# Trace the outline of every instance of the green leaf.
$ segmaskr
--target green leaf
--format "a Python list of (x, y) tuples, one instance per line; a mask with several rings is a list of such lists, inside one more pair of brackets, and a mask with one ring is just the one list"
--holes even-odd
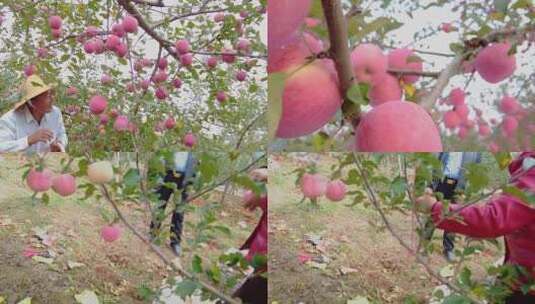
[[(383, 34), (396, 29), (400, 28), (403, 24), (392, 18), (386, 17), (380, 17), (372, 21), (360, 24), (361, 28), (357, 30), (355, 26), (351, 26), (349, 35), (352, 41), (360, 41), (369, 34), (376, 33)], [(353, 33), (352, 29), (356, 30)]]
[(211, 227), (215, 230), (217, 230), (223, 233), (228, 236), (232, 235), (231, 234), (231, 230), (227, 227), (222, 225), (214, 225)]
[(190, 280), (185, 279), (175, 285), (175, 294), (183, 298), (191, 296), (199, 287), (198, 283), (195, 282)]
[(134, 193), (139, 189), (139, 183), (141, 179), (140, 175), (139, 174), (139, 170), (136, 168), (130, 168), (125, 174), (123, 177), (124, 194), (126, 195), (130, 195)]
[(360, 93), (360, 89), (358, 85), (359, 84), (353, 84), (348, 90), (346, 94), (347, 98), (351, 101), (356, 104), (361, 104), (362, 102), (362, 97)]
[(475, 193), (482, 190), (489, 185), (490, 179), (486, 170), (486, 166), (483, 164), (472, 163), (467, 165), (465, 176), (467, 181), (467, 193)]
[(203, 271), (202, 266), (202, 262), (201, 258), (197, 255), (196, 254), (193, 258), (192, 263), (192, 268), (195, 273), (201, 273)]
[(451, 43), (449, 46), (450, 50), (455, 53), (457, 54), (461, 54), (464, 50), (464, 45), (460, 43)]
[(271, 140), (275, 137), (278, 126), (282, 113), (282, 99), (287, 75), (283, 73), (273, 73), (268, 75), (268, 109), (267, 113), (268, 127), (268, 136)]
[(459, 276), (459, 279), (460, 283), (468, 287), (471, 287), (473, 284), (471, 278), (471, 276), (472, 274), (470, 269), (466, 267), (464, 267)]
[(442, 304), (471, 304), (471, 301), (467, 298), (463, 296), (454, 294), (449, 296), (448, 296), (443, 300)]
[(76, 172), (75, 176), (78, 177), (83, 176), (87, 174), (87, 169), (89, 165), (89, 161), (87, 159), (83, 158), (78, 161), (78, 172)]
[(496, 10), (503, 14), (505, 14), (507, 13), (507, 9), (509, 5), (510, 1), (511, 0), (494, 0), (494, 5)]
[(248, 176), (246, 175), (236, 175), (232, 180), (234, 183), (245, 188), (252, 190), (255, 194), (259, 195), (262, 193), (262, 189), (259, 184), (258, 184)]
[(517, 0), (512, 6), (513, 9), (528, 9), (533, 5), (532, 0)]
[(217, 264), (215, 264), (207, 271), (207, 275), (211, 278), (210, 279), (216, 283), (219, 283), (221, 279), (221, 271)]
[(257, 254), (255, 255), (254, 255), (252, 260), (251, 262), (251, 266), (256, 269), (260, 269), (265, 267), (267, 264), (267, 256), (265, 255)]
[(213, 156), (206, 153), (205, 153), (200, 157), (199, 166), (199, 170), (204, 182), (208, 182), (212, 181), (214, 177), (216, 177), (219, 171), (219, 167), (218, 166), (217, 161)]
[(48, 205), (50, 202), (50, 198), (48, 194), (48, 192), (47, 194), (46, 192), (42, 194), (41, 201), (46, 205)]
[(326, 150), (327, 146), (327, 145), (330, 141), (329, 142), (330, 138), (325, 132), (318, 132), (312, 136), (312, 145), (315, 151), (322, 151)]
[(500, 169), (502, 170), (508, 167), (509, 165), (512, 161), (512, 157), (510, 153), (508, 152), (499, 152), (495, 154), (494, 155), (494, 156), (498, 164)]

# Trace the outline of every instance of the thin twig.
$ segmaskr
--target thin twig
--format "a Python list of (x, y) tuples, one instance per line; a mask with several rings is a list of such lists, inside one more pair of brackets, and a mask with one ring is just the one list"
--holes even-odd
[(119, 218), (130, 231), (137, 237), (147, 245), (148, 245), (153, 252), (167, 265), (184, 276), (197, 282), (206, 290), (229, 303), (234, 304), (239, 304), (240, 302), (223, 293), (216, 288), (209, 284), (201, 280), (182, 268), (181, 266), (175, 263), (165, 256), (161, 249), (156, 245), (151, 242), (129, 222), (123, 214), (118, 207), (116, 202), (112, 198), (105, 185), (102, 185), (101, 190), (103, 194), (106, 199), (112, 206), (116, 213)]
[(441, 72), (431, 72), (421, 71), (411, 70), (399, 69), (389, 68), (387, 71), (394, 74), (398, 74), (399, 76), (408, 75), (415, 75), (424, 77), (437, 78), (439, 77), (440, 73)]

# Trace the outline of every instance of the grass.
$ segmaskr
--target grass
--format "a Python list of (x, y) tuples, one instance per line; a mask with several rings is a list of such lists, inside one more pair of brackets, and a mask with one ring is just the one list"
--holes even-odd
[[(124, 232), (119, 240), (111, 244), (103, 242), (99, 237), (100, 227), (106, 224), (100, 213), (101, 209), (112, 210), (105, 202), (92, 199), (85, 201), (81, 200), (83, 193), (64, 198), (49, 190), (50, 204), (46, 206), (31, 199), (32, 194), (21, 178), (23, 161), (19, 156), (5, 155), (0, 161), (0, 221), (9, 219), (13, 224), (0, 226), (0, 296), (5, 298), (8, 303), (15, 303), (26, 297), (31, 297), (34, 304), (47, 303), (60, 304), (74, 302), (74, 295), (86, 289), (95, 290), (103, 303), (144, 303), (149, 302), (139, 294), (138, 289), (143, 286), (155, 290), (161, 286), (166, 278), (174, 276), (147, 247), (124, 227)], [(237, 248), (243, 243), (258, 221), (260, 215), (243, 210), (239, 197), (229, 195), (224, 205), (218, 207), (214, 210), (218, 224), (226, 225), (231, 231), (230, 236), (216, 234), (216, 238), (194, 248), (184, 242), (184, 251), (180, 261), (187, 269), (194, 254), (199, 254), (208, 263), (230, 248)], [(32, 228), (49, 226), (48, 233), (57, 237), (57, 241), (49, 248), (37, 248), (42, 252), (51, 249), (58, 255), (51, 266), (36, 262), (22, 255), (23, 249), (35, 242), (32, 238)], [(148, 217), (133, 203), (123, 203), (121, 209), (134, 225), (141, 231), (148, 232)], [(220, 199), (217, 191), (192, 203), (193, 207), (200, 207)], [(186, 213), (185, 221), (194, 224), (200, 219), (197, 212)], [(58, 169), (59, 165), (59, 156), (50, 158), (48, 166)], [(67, 268), (68, 261), (83, 263), (84, 267), (72, 269)], [(194, 237), (189, 226), (185, 226), (184, 239), (188, 240)], [(164, 246), (164, 253), (173, 258), (171, 251)], [(221, 285), (220, 288), (228, 292), (231, 288)]]
[[(311, 207), (310, 202), (300, 203), (302, 195), (295, 183), (297, 177), (293, 170), (307, 165), (294, 158), (292, 154), (282, 155), (273, 155), (271, 159), (269, 178), (270, 210), (269, 214), (270, 230), (269, 240), (270, 286), (270, 301), (280, 303), (345, 303), (349, 300), (359, 296), (367, 297), (372, 303), (402, 303), (407, 296), (413, 295), (421, 303), (426, 303), (433, 289), (440, 283), (436, 280), (432, 279), (407, 251), (385, 230), (376, 211), (361, 204), (349, 207), (351, 200), (347, 198), (341, 202), (331, 202), (324, 198), (320, 199), (318, 208)], [(390, 213), (389, 218), (398, 233), (412, 245), (416, 245), (417, 237), (414, 231), (416, 223), (412, 216), (399, 213)], [(475, 271), (474, 276), (481, 278), (485, 272), (482, 265), (491, 263), (499, 258), (501, 253), (495, 250), (488, 249), (467, 264)], [(319, 156), (315, 161), (319, 172), (327, 177), (331, 171), (331, 166), (341, 154), (332, 153)], [(329, 261), (323, 270), (299, 262), (298, 254), (307, 254), (315, 258), (323, 255), (328, 257)], [(318, 234), (324, 239), (321, 250), (312, 248), (305, 240), (306, 234)], [(429, 257), (429, 263), (434, 269), (438, 270), (447, 265), (446, 261), (437, 253)], [(434, 245), (439, 249), (442, 233), (435, 233)], [(342, 275), (341, 270), (351, 268), (353, 271)], [(464, 240), (458, 240), (457, 245), (461, 244)], [(348, 190), (356, 190), (352, 186)]]

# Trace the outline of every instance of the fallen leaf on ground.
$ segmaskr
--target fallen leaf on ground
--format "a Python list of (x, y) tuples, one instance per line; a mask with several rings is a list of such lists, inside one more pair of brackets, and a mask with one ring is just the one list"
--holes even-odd
[(451, 277), (454, 275), (454, 268), (452, 264), (449, 264), (442, 268), (439, 273), (442, 277), (446, 278)]
[(83, 267), (85, 266), (85, 264), (72, 261), (68, 261), (67, 264), (68, 268), (71, 269)]
[(75, 298), (78, 303), (83, 304), (98, 304), (100, 303), (98, 298), (94, 291), (90, 290), (85, 290), (80, 294), (75, 295)]
[(362, 297), (361, 296), (348, 300), (346, 304), (368, 304), (370, 303), (366, 297)]
[(35, 261), (49, 265), (53, 265), (52, 264), (54, 261), (54, 259), (50, 258), (40, 257), (42, 256), (34, 256), (31, 258)]
[(342, 275), (345, 275), (351, 273), (356, 273), (360, 271), (357, 269), (352, 268), (348, 267), (341, 267), (339, 270)]
[(32, 298), (30, 297), (28, 297), (18, 302), (17, 304), (31, 304), (32, 302)]
[(325, 270), (327, 266), (327, 264), (323, 263), (319, 263), (311, 261), (307, 262), (307, 265), (311, 266), (310, 267), (322, 270)]

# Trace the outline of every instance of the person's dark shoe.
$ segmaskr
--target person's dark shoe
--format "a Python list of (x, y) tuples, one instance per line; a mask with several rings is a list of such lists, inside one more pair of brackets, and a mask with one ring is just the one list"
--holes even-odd
[(444, 250), (443, 253), (445, 258), (448, 262), (453, 263), (455, 260), (455, 255), (453, 251), (454, 250)]
[(176, 256), (180, 256), (181, 252), (181, 248), (180, 244), (175, 243), (171, 243), (173, 244), (170, 244), (170, 246), (172, 250)]

